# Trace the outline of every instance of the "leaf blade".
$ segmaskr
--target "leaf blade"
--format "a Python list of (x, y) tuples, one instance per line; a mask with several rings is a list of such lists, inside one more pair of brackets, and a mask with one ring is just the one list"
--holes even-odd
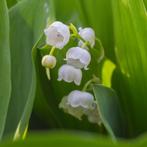
[(6, 2), (5, 0), (1, 0), (0, 3), (0, 38), (0, 69), (1, 67), (0, 76), (0, 111), (0, 117), (1, 115), (0, 122), (0, 138), (1, 140), (3, 134), (6, 118), (8, 109), (9, 99), (10, 101), (11, 89), (11, 69), (10, 56), (9, 39), (9, 20), (8, 11), (7, 7)]
[(124, 129), (123, 118), (121, 110), (119, 103), (118, 98), (114, 90), (113, 90), (102, 85), (94, 85), (93, 88), (94, 93), (98, 106), (101, 118), (104, 125), (111, 137), (115, 140), (117, 136), (118, 137), (124, 137), (125, 134)]

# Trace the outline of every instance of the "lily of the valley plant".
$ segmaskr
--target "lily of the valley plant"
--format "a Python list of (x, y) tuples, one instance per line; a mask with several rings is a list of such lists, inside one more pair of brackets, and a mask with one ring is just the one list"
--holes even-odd
[[(58, 63), (58, 61), (54, 55), (55, 49), (60, 50), (60, 53), (68, 43), (71, 37), (75, 38), (77, 42), (77, 46), (72, 46), (67, 50), (65, 58), (63, 59), (65, 62), (58, 70), (58, 81), (63, 81), (68, 83), (72, 83), (78, 86), (80, 86), (81, 85), (83, 72), (85, 72), (90, 69), (89, 68), (92, 58), (90, 52), (95, 45), (96, 38), (95, 33), (93, 29), (89, 27), (76, 29), (76, 27), (72, 24), (69, 25), (69, 26), (58, 21), (55, 21), (44, 30), (44, 31), (46, 38), (46, 42), (45, 46), (49, 46), (47, 47), (50, 48), (50, 52), (42, 57), (42, 65), (46, 70), (46, 74), (49, 80), (53, 77), (50, 76), (50, 70), (52, 70)], [(91, 75), (92, 79), (86, 82), (83, 88), (84, 89), (78, 90), (76, 89), (72, 91), (63, 97), (59, 105), (59, 108), (61, 108), (67, 113), (81, 120), (83, 115), (87, 116), (88, 120), (92, 123), (101, 124), (101, 118), (100, 118), (98, 106), (93, 94), (92, 90), (89, 90), (90, 85), (98, 82), (96, 76)]]

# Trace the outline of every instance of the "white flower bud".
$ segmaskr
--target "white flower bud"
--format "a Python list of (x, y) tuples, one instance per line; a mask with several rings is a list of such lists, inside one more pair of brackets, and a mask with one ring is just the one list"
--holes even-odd
[(62, 65), (59, 70), (58, 75), (58, 81), (64, 80), (65, 81), (69, 83), (73, 82), (77, 85), (80, 85), (82, 77), (82, 71), (81, 70), (74, 67), (70, 65), (64, 64), (66, 65)]
[(71, 92), (68, 96), (68, 104), (75, 108), (75, 107), (79, 107), (80, 106), (86, 109), (88, 109), (92, 108), (93, 102), (94, 102), (94, 98), (93, 95), (87, 92), (79, 91), (80, 90), (75, 90)]
[(91, 57), (90, 53), (86, 50), (82, 48), (78, 47), (72, 47), (74, 48), (70, 48), (67, 52), (66, 55), (66, 59), (64, 60), (67, 60), (67, 64), (71, 65), (77, 68), (84, 68), (85, 70), (89, 69), (86, 67), (90, 64), (91, 58)]
[[(79, 31), (79, 35), (86, 41), (88, 41), (92, 49), (94, 47), (95, 43), (95, 33), (93, 29), (91, 28), (83, 28), (85, 29), (80, 29)], [(83, 43), (80, 39), (79, 44), (80, 48), (83, 44)]]
[(49, 27), (44, 30), (44, 32), (46, 36), (46, 42), (47, 44), (55, 47), (59, 49), (62, 49), (68, 42), (70, 38), (70, 32), (68, 26), (62, 23), (63, 22), (56, 21), (49, 26)]
[(43, 56), (41, 63), (42, 63), (42, 67), (43, 65), (44, 67), (52, 69), (53, 68), (56, 66), (56, 58), (54, 56), (48, 55), (44, 55), (46, 56)]

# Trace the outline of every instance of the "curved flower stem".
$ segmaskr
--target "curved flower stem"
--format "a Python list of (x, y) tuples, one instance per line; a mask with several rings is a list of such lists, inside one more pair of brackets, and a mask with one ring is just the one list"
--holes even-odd
[(75, 26), (71, 23), (69, 24), (69, 28), (73, 33), (74, 34), (78, 34), (78, 32)]
[(87, 90), (89, 85), (93, 83), (100, 83), (100, 79), (94, 75), (93, 74), (93, 78), (86, 82), (82, 90), (82, 91), (86, 91)]
[(100, 49), (100, 53), (101, 51), (100, 55), (101, 54), (99, 58), (98, 62), (102, 62), (100, 61), (104, 58), (105, 54), (103, 46), (101, 42), (98, 38), (94, 39), (99, 43)]
[[(72, 31), (72, 34), (71, 35), (72, 37), (75, 37), (82, 41), (84, 44), (83, 44), (85, 48), (86, 45), (88, 48), (91, 48), (89, 42), (88, 42), (80, 36), (76, 28), (72, 23), (69, 25), (69, 29)], [(83, 46), (82, 46), (83, 47)]]
[(40, 48), (38, 49), (42, 50), (49, 49), (49, 45), (46, 44)]
[(55, 51), (55, 47), (52, 47), (50, 51), (49, 55), (53, 55), (54, 51)]
[(93, 79), (92, 79), (88, 81), (87, 81), (82, 90), (82, 91), (86, 91), (88, 87), (93, 81)]

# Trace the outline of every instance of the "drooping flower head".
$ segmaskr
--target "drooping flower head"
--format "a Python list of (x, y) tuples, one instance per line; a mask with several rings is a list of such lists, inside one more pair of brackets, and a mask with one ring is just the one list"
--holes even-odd
[(63, 109), (66, 113), (68, 113), (73, 116), (81, 120), (83, 115), (86, 115), (89, 121), (89, 122), (94, 123), (95, 123), (99, 124), (101, 121), (98, 111), (97, 106), (94, 100), (94, 98), (92, 94), (88, 92), (76, 90), (73, 91), (69, 93), (70, 94), (64, 97), (63, 98), (59, 105), (59, 107)]
[[(91, 28), (86, 28), (82, 29), (82, 27), (79, 31), (79, 35), (86, 41), (88, 41), (92, 49), (94, 47), (95, 43), (95, 33), (93, 29)], [(79, 43), (80, 48), (83, 44), (83, 41), (80, 40)]]
[(94, 102), (94, 98), (93, 95), (87, 92), (76, 90), (72, 91), (68, 96), (68, 100), (67, 103), (73, 107), (80, 107), (80, 106), (86, 109), (88, 109), (92, 108), (93, 102)]
[(58, 72), (58, 81), (64, 80), (64, 81), (69, 83), (73, 82), (77, 85), (80, 85), (82, 77), (82, 73), (81, 70), (74, 67), (70, 65), (65, 64), (61, 66)]
[(66, 54), (66, 58), (67, 64), (71, 65), (77, 68), (84, 68), (85, 70), (89, 69), (87, 67), (89, 64), (91, 60), (91, 56), (89, 52), (86, 50), (82, 48), (78, 47), (73, 47), (69, 49)]
[(70, 32), (68, 26), (62, 23), (63, 22), (56, 21), (53, 23), (48, 27), (44, 30), (44, 32), (46, 36), (46, 42), (47, 44), (55, 47), (59, 49), (62, 49), (68, 42), (70, 38)]

